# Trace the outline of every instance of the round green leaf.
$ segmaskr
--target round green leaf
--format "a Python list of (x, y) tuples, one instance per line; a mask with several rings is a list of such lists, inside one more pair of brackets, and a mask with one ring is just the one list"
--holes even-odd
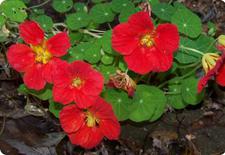
[(52, 18), (46, 15), (41, 15), (35, 18), (35, 20), (40, 24), (42, 28), (46, 31), (50, 30), (52, 28), (53, 24)]
[[(129, 117), (132, 121), (139, 122), (151, 119), (154, 116), (155, 110), (158, 110), (157, 106), (161, 105), (160, 104), (164, 105), (166, 101), (165, 95), (164, 94), (161, 90), (156, 87), (144, 85), (138, 85), (135, 93), (133, 105), (134, 110), (131, 113)], [(159, 109), (161, 109), (160, 107)], [(157, 113), (159, 113), (158, 111)]]
[(77, 45), (76, 47), (74, 47), (69, 50), (69, 54), (64, 57), (63, 56), (64, 60), (67, 60), (68, 62), (72, 62), (76, 60), (83, 60), (85, 56), (83, 51), (82, 53)]
[(52, 90), (50, 86), (48, 85), (43, 89), (39, 91), (33, 90), (28, 88), (23, 84), (21, 84), (17, 90), (21, 93), (26, 94), (30, 94), (37, 97), (42, 100), (47, 100), (51, 98), (52, 98)]
[(73, 30), (77, 30), (83, 27), (85, 27), (89, 24), (90, 20), (90, 19), (87, 13), (83, 12), (77, 12), (79, 13), (74, 13), (67, 16), (66, 19), (66, 24), (67, 24), (69, 29)]
[(182, 109), (186, 107), (186, 104), (185, 104), (181, 95), (181, 85), (169, 85), (169, 92), (171, 92), (171, 94), (168, 94), (167, 97), (167, 101), (169, 105), (175, 109)]
[(59, 103), (54, 102), (51, 98), (49, 101), (49, 111), (57, 118), (59, 118), (59, 114), (61, 110), (63, 107), (63, 105)]
[(152, 11), (155, 15), (161, 19), (166, 21), (170, 21), (171, 19), (171, 18), (175, 12), (176, 10), (172, 5), (165, 3), (159, 3), (155, 5), (153, 5), (152, 10)]
[(112, 22), (114, 18), (114, 15), (112, 11), (111, 10), (110, 4), (106, 3), (102, 4), (98, 4), (92, 7), (90, 11), (90, 16), (93, 21), (98, 24), (101, 24), (107, 22)]
[(100, 71), (103, 75), (106, 83), (108, 82), (109, 78), (110, 75), (115, 74), (116, 70), (116, 68), (114, 66), (110, 65), (111, 66), (100, 65), (99, 69)]
[(172, 23), (176, 24), (178, 27), (179, 32), (180, 32), (190, 37), (195, 38), (199, 36), (202, 30), (202, 26), (200, 18), (195, 14), (189, 10), (187, 9), (177, 9), (177, 10), (174, 14), (171, 19)]
[(0, 6), (0, 12), (1, 12), (7, 17), (11, 20), (17, 22), (22, 22), (27, 18), (27, 14), (25, 10), (26, 6), (25, 5), (22, 1), (18, 0), (5, 0), (7, 1), (3, 1), (3, 2)]
[(135, 9), (134, 4), (129, 0), (113, 0), (111, 6), (113, 11), (118, 12), (118, 13), (122, 11), (123, 10), (130, 10)]
[(138, 11), (134, 8), (135, 9), (129, 9), (121, 10), (121, 12), (119, 16), (119, 19), (120, 23), (126, 22), (130, 16), (131, 15), (137, 12)]
[(53, 0), (52, 7), (58, 12), (63, 13), (69, 11), (71, 8), (72, 10), (73, 4), (73, 0)]
[(113, 89), (109, 89), (104, 93), (104, 97), (108, 103), (109, 102), (112, 105), (114, 112), (120, 122), (121, 121), (128, 119), (129, 117), (130, 110), (128, 109), (131, 107), (132, 103), (132, 99), (130, 99), (126, 93), (122, 91), (120, 91)]
[(83, 36), (83, 33), (75, 32), (70, 32), (69, 35), (70, 41), (72, 45), (77, 44), (79, 43)]
[(77, 12), (87, 12), (87, 7), (84, 3), (78, 2), (74, 4), (74, 8), (76, 11)]
[[(198, 54), (191, 51), (189, 51), (185, 49), (180, 48), (178, 52), (175, 53), (175, 58), (179, 63), (186, 64), (193, 63), (199, 61), (201, 59), (201, 55)], [(180, 40), (180, 47), (187, 47), (195, 49), (197, 48), (196, 42), (192, 40), (187, 38), (181, 37)]]
[(113, 63), (114, 57), (106, 54), (104, 54), (101, 59), (101, 62), (106, 65), (109, 65)]
[(197, 91), (198, 79), (195, 78), (195, 77), (192, 77), (182, 80), (181, 87), (182, 96), (185, 103), (189, 104), (194, 105), (198, 104), (203, 98), (203, 93), (200, 93), (200, 95)]

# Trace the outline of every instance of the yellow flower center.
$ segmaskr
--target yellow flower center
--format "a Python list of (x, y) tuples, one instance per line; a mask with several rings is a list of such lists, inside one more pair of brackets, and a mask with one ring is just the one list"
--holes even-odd
[(43, 41), (43, 43), (39, 45), (33, 46), (31, 44), (31, 47), (35, 54), (35, 61), (39, 63), (46, 64), (49, 62), (52, 57), (52, 55), (46, 48), (46, 41)]
[(214, 53), (207, 53), (203, 55), (202, 60), (203, 69), (204, 69), (206, 73), (210, 70), (214, 68), (216, 64), (216, 62), (220, 57), (218, 54)]
[(78, 77), (77, 77), (75, 78), (74, 78), (72, 82), (72, 86), (79, 89), (80, 88), (83, 86), (84, 82), (84, 80), (83, 80)]
[(154, 45), (154, 38), (152, 34), (145, 34), (145, 35), (141, 37), (140, 42), (141, 45), (143, 46), (150, 47)]
[(98, 125), (100, 121), (97, 117), (93, 116), (95, 115), (89, 111), (87, 111), (86, 114), (86, 125), (89, 127), (94, 127)]

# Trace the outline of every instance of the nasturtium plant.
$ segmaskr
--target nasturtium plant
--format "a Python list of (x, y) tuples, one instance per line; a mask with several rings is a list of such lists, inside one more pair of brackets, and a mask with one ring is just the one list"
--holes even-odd
[(79, 12), (77, 13), (69, 14), (66, 18), (66, 24), (67, 24), (69, 29), (73, 30), (77, 30), (81, 28), (85, 27), (89, 24), (90, 20), (90, 19), (89, 15), (85, 12)]
[(53, 8), (58, 12), (63, 13), (68, 11), (72, 9), (73, 5), (73, 0), (53, 0), (52, 5)]
[(158, 17), (163, 20), (167, 21), (171, 21), (171, 18), (174, 14), (176, 10), (172, 5), (165, 3), (158, 3), (154, 5), (153, 4), (152, 11), (157, 17)]
[(115, 14), (113, 13), (111, 9), (111, 5), (109, 3), (105, 3), (103, 4), (97, 4), (91, 8), (90, 12), (89, 14), (93, 22), (98, 23), (96, 24), (101, 24), (107, 22), (112, 22), (114, 18)]
[(202, 26), (200, 18), (195, 14), (189, 10), (184, 8), (178, 8), (174, 14), (171, 18), (171, 22), (177, 25), (180, 32), (188, 36), (188, 37), (195, 38), (199, 36), (202, 31)]
[[(199, 16), (178, 2), (162, 3), (158, 0), (150, 0), (146, 1), (140, 0), (114, 0), (110, 1), (102, 0), (83, 1), (63, 0), (46, 1), (38, 5), (20, 0), (6, 0), (0, 4), (0, 43), (7, 49), (6, 56), (10, 67), (19, 72), (23, 79), (23, 83), (19, 86), (18, 91), (24, 95), (31, 95), (49, 103), (48, 110), (59, 120), (63, 130), (69, 137), (70, 141), (87, 149), (93, 148), (99, 144), (104, 137), (113, 140), (119, 139), (120, 129), (119, 121), (132, 121), (136, 123), (143, 122), (151, 123), (161, 118), (168, 109), (180, 110), (189, 107), (195, 106), (202, 102), (205, 94), (204, 90), (210, 80), (214, 80), (218, 85), (225, 87), (224, 77), (225, 73), (225, 34), (216, 38), (217, 30), (215, 25), (211, 22), (207, 23), (208, 30), (204, 31), (202, 22)], [(54, 12), (55, 16), (48, 12)]]
[(53, 22), (52, 18), (46, 15), (42, 15), (35, 17), (34, 20), (38, 21), (41, 26), (45, 31), (49, 31), (52, 27), (53, 26)]
[(25, 4), (22, 1), (18, 0), (6, 0), (5, 2), (4, 0), (0, 6), (0, 13), (4, 16), (5, 16), (11, 20), (11, 21), (20, 22), (24, 21), (27, 17), (27, 14), (25, 10), (26, 8)]

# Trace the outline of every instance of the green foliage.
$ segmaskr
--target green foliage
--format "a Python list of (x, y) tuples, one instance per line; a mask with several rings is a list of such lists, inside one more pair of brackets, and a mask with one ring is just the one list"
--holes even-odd
[(52, 26), (53, 26), (53, 22), (52, 18), (46, 15), (41, 15), (39, 16), (33, 19), (38, 22), (45, 31), (47, 31), (51, 30)]
[(135, 8), (133, 3), (129, 0), (112, 0), (112, 2), (111, 6), (113, 11), (119, 13), (123, 10), (134, 10)]
[(99, 67), (99, 71), (103, 74), (105, 82), (106, 84), (108, 82), (109, 78), (110, 75), (115, 74), (116, 70), (116, 68), (114, 66), (110, 65), (111, 66), (100, 65)]
[(139, 122), (148, 120), (153, 121), (159, 117), (162, 115), (159, 115), (163, 113), (166, 102), (166, 98), (163, 92), (159, 89), (157, 87), (144, 85), (138, 85), (137, 88), (133, 101), (133, 109), (134, 109), (131, 113), (129, 117), (132, 121)]
[(172, 5), (165, 3), (158, 3), (152, 6), (152, 12), (158, 17), (163, 20), (167, 21), (171, 21), (171, 18), (174, 14), (176, 10)]
[(27, 88), (24, 84), (21, 84), (17, 90), (21, 93), (27, 95), (29, 94), (34, 96), (42, 100), (47, 100), (51, 98), (52, 98), (52, 90), (50, 86), (46, 86), (43, 90), (38, 91)]
[(55, 102), (51, 99), (49, 101), (49, 111), (57, 118), (59, 118), (59, 114), (61, 110), (63, 107), (63, 105)]
[(3, 24), (4, 26), (5, 20), (4, 16), (0, 16), (0, 28), (2, 28)]
[(182, 109), (186, 107), (188, 105), (195, 105), (201, 102), (203, 98), (203, 93), (198, 93), (197, 90), (198, 79), (197, 79), (193, 76), (190, 77), (185, 79), (181, 79), (178, 77), (171, 80), (168, 87), (169, 89), (169, 93), (167, 93), (167, 103), (172, 107), (175, 109)]
[(131, 109), (133, 102), (132, 104), (132, 99), (128, 97), (128, 96), (125, 92), (116, 90), (114, 89), (108, 89), (104, 94), (104, 96), (106, 100), (107, 101), (112, 104), (113, 108), (114, 111), (119, 121), (120, 119), (120, 121), (127, 120), (129, 117), (130, 111), (130, 107)]
[(84, 3), (78, 2), (74, 4), (74, 8), (76, 12), (87, 12), (87, 7)]
[(92, 7), (90, 11), (90, 14), (89, 14), (92, 20), (93, 21), (98, 24), (101, 24), (107, 22), (112, 22), (114, 18), (114, 14), (111, 9), (111, 5), (109, 3), (105, 3), (103, 4), (97, 4)]
[(85, 27), (89, 24), (90, 20), (89, 15), (87, 13), (83, 12), (79, 12), (77, 13), (69, 14), (66, 18), (66, 24), (67, 24), (69, 29), (73, 30), (77, 30), (81, 28)]
[(72, 9), (73, 5), (73, 0), (53, 0), (52, 7), (58, 12), (63, 13), (68, 11)]
[(7, 1), (3, 1), (3, 2), (0, 6), (0, 13), (1, 13), (12, 21), (18, 22), (22, 22), (27, 18), (27, 14), (25, 10), (26, 8), (25, 4), (22, 1), (18, 0), (5, 0)]
[(184, 102), (188, 104), (195, 105), (199, 103), (203, 98), (203, 93), (198, 94), (197, 89), (198, 79), (194, 78), (195, 77), (192, 77), (182, 80), (181, 87), (181, 91)]
[(172, 17), (171, 20), (172, 23), (177, 25), (179, 32), (180, 32), (192, 38), (195, 38), (199, 36), (202, 30), (202, 26), (200, 18), (195, 14), (186, 8), (178, 8)]

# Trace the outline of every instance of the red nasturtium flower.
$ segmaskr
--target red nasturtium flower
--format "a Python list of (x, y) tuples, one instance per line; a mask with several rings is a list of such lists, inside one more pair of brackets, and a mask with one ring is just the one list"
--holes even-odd
[(207, 53), (202, 57), (202, 61), (203, 69), (204, 69), (206, 74), (199, 80), (198, 85), (198, 92), (200, 93), (207, 84), (210, 79), (215, 78), (216, 83), (222, 86), (225, 86), (225, 50), (225, 45), (219, 44), (217, 48), (222, 52), (222, 54), (221, 56), (215, 53)]
[(18, 43), (11, 46), (10, 47), (7, 53), (8, 62), (16, 71), (24, 73), (23, 79), (26, 86), (32, 89), (39, 90), (43, 88), (47, 82), (52, 83), (53, 79), (53, 75), (56, 70), (58, 65), (62, 65), (64, 62), (58, 58), (66, 54), (67, 51), (70, 47), (69, 37), (65, 32), (59, 33), (47, 40), (45, 39), (44, 35), (44, 31), (40, 28), (39, 24), (33, 21), (26, 21), (19, 25), (19, 30), (20, 36), (28, 45)]
[(72, 144), (79, 145), (85, 148), (89, 149), (94, 147), (100, 143), (104, 136), (111, 140), (115, 140), (118, 139), (120, 132), (120, 126), (113, 112), (111, 105), (107, 103), (101, 98), (99, 97), (94, 103), (94, 104), (87, 109), (82, 109), (78, 108), (76, 104), (66, 106), (61, 110), (59, 118), (63, 129), (68, 135)]
[(151, 71), (159, 72), (166, 71), (171, 67), (173, 60), (173, 54), (177, 49), (179, 45), (179, 35), (178, 30), (176, 26), (172, 24), (159, 24), (155, 29), (148, 12), (139, 12), (130, 16), (127, 23), (120, 24), (113, 28), (112, 37), (112, 47), (118, 52), (124, 56), (124, 59), (127, 64), (129, 69), (137, 73), (141, 74), (145, 74)]
[(91, 65), (82, 61), (74, 61), (73, 63), (65, 65), (59, 69), (55, 77), (54, 78), (53, 93), (53, 97), (55, 101), (63, 104), (68, 104), (74, 101), (80, 108), (85, 108), (89, 106), (94, 103), (95, 100), (97, 99), (103, 88), (104, 83), (104, 79), (102, 75), (97, 71), (92, 68)]

